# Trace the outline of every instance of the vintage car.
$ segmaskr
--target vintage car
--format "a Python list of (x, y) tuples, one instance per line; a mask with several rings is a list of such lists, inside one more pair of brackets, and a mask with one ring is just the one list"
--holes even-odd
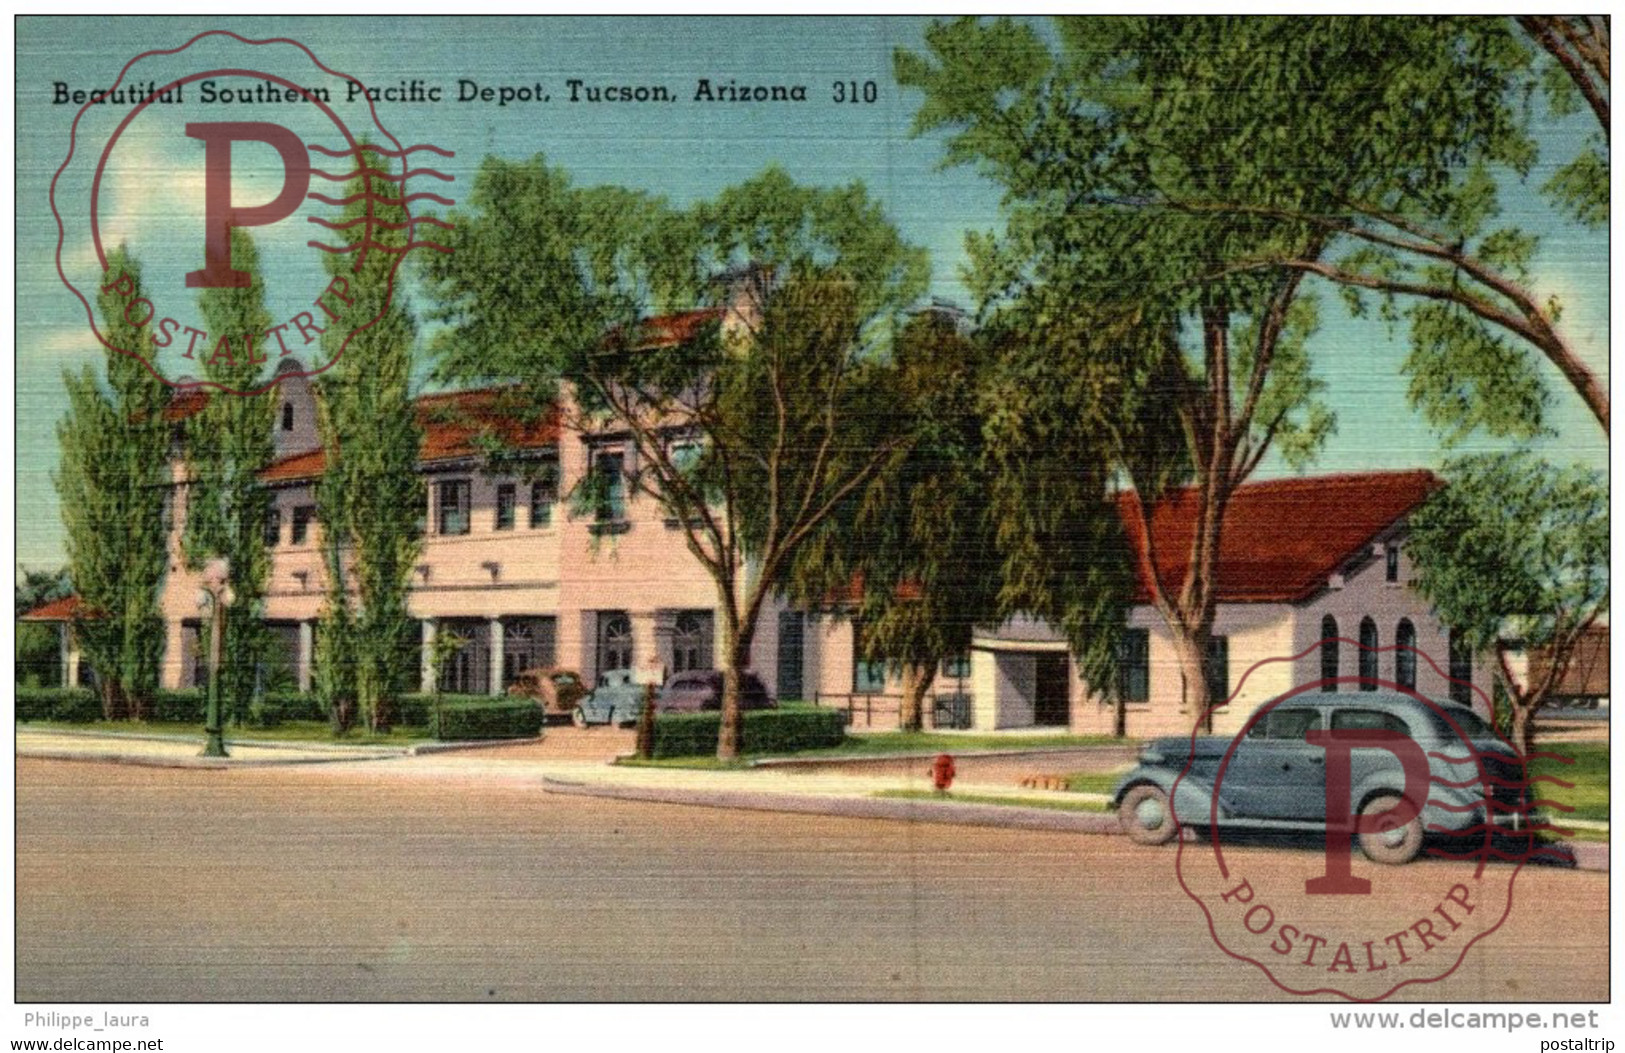
[[(692, 713), (721, 710), (724, 674), (718, 670), (688, 670), (673, 675), (661, 689), (658, 702), (658, 713)], [(747, 671), (743, 675), (740, 705), (744, 711), (777, 708), (758, 675)]]
[(601, 724), (627, 726), (636, 724), (642, 712), (646, 689), (645, 685), (635, 682), (631, 670), (614, 670), (601, 675), (598, 687), (579, 701), (572, 713), (573, 722), (580, 727)]
[(576, 671), (556, 667), (529, 669), (519, 674), (515, 681), (506, 691), (510, 697), (530, 697), (542, 706), (545, 718), (571, 719), (579, 701), (590, 692)]
[[(1197, 737), (1154, 739), (1141, 752), (1138, 765), (1119, 781), (1113, 798), (1123, 830), (1138, 843), (1159, 844), (1172, 840), (1182, 827), (1210, 833), (1215, 818), (1222, 829), (1324, 831), (1327, 819), (1326, 745), (1310, 742), (1307, 736), (1318, 729), (1396, 732), (1414, 741), (1426, 763), (1428, 788), (1411, 791), (1413, 806), (1388, 819), (1406, 791), (1402, 759), (1388, 748), (1373, 746), (1350, 749), (1350, 814), (1366, 817), (1356, 839), (1363, 853), (1376, 863), (1403, 864), (1416, 857), (1428, 832), (1481, 833), (1487, 826), (1517, 828), (1526, 823), (1523, 768), (1517, 754), (1475, 712), (1450, 702), (1430, 705), (1398, 691), (1300, 694), (1260, 708), (1241, 738)], [(1399, 821), (1404, 812), (1415, 812), (1408, 821)]]

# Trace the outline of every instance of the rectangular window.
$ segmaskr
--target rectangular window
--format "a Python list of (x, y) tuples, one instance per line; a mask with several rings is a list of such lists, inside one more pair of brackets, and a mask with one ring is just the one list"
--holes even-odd
[(1222, 704), (1228, 699), (1230, 686), (1228, 642), (1228, 636), (1211, 636), (1209, 640), (1204, 665), (1207, 682), (1207, 692), (1210, 703)]
[(969, 654), (962, 654), (944, 660), (940, 674), (947, 679), (960, 680), (969, 679), (971, 663)]
[(494, 530), (512, 530), (515, 525), (516, 503), (516, 484), (507, 483), (497, 486)]
[(532, 483), (530, 493), (529, 526), (533, 529), (550, 527), (552, 520), (552, 508), (558, 499), (558, 470), (556, 465), (549, 465), (543, 468), (541, 477)]
[(444, 535), (458, 535), (470, 533), (469, 515), (470, 485), (467, 480), (448, 480), (439, 483), (437, 489), (437, 533)]
[(1449, 688), (1449, 696), (1454, 703), (1471, 706), (1475, 697), (1472, 688), (1473, 666), (1471, 649), (1466, 642), (1465, 637), (1457, 630), (1451, 629), (1448, 636), (1448, 662), (1450, 683)]
[(1385, 554), (1386, 561), (1385, 578), (1387, 582), (1396, 583), (1400, 580), (1400, 550), (1398, 545), (1391, 544), (1386, 547)]
[(596, 518), (603, 523), (625, 520), (625, 498), (624, 455), (618, 452), (604, 452), (597, 455), (594, 462), (594, 470), (598, 477)]
[(1125, 629), (1119, 641), (1118, 648), (1118, 695), (1124, 702), (1139, 703), (1149, 702), (1149, 629)]
[(280, 510), (274, 507), (268, 511), (264, 531), (264, 542), (267, 547), (275, 547), (280, 543), (281, 529), (281, 517)]
[(298, 545), (307, 543), (309, 535), (309, 526), (315, 519), (316, 506), (310, 505), (297, 506), (293, 511), (291, 544)]

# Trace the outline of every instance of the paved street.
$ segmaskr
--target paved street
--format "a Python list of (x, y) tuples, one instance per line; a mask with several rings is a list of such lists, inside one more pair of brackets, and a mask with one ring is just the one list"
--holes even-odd
[[(1285, 996), (1254, 969), (1221, 955), (1172, 875), (1172, 854), (1111, 837), (747, 812), (545, 795), (522, 747), (454, 756), (230, 771), (174, 770), (19, 758), (17, 798), (17, 997), (20, 1001), (726, 999), (1271, 999)], [(1518, 877), (1516, 907), (1504, 928), (1475, 948), (1456, 976), (1400, 995), (1430, 1002), (1607, 998), (1607, 874), (1528, 869)], [(1397, 879), (1434, 885), (1472, 874), (1470, 867), (1433, 861), (1404, 868)], [(1236, 849), (1266, 863), (1276, 849)]]

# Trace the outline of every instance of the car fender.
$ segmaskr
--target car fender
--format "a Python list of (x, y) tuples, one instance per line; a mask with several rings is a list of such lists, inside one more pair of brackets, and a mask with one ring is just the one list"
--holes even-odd
[(1173, 810), (1183, 825), (1206, 825), (1212, 812), (1212, 789), (1204, 781), (1191, 776), (1180, 777), (1180, 772), (1160, 767), (1139, 766), (1120, 781), (1113, 795), (1113, 806), (1119, 805), (1128, 791), (1139, 785), (1155, 785), (1171, 798)]

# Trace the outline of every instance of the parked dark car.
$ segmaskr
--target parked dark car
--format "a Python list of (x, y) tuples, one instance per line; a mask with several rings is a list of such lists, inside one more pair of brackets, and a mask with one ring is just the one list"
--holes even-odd
[[(1233, 740), (1236, 744), (1217, 790), (1217, 821), (1224, 828), (1324, 831), (1326, 822), (1326, 748), (1306, 741), (1306, 734), (1315, 729), (1380, 729), (1398, 732), (1414, 740), (1426, 756), (1431, 787), (1416, 816), (1403, 824), (1376, 819), (1380, 829), (1357, 836), (1362, 853), (1377, 863), (1409, 863), (1421, 850), (1426, 832), (1480, 832), (1486, 824), (1515, 829), (1526, 823), (1523, 768), (1517, 754), (1472, 710), (1455, 704), (1428, 705), (1398, 691), (1303, 695), (1284, 700), (1259, 717), (1243, 738), (1205, 737), (1178, 737), (1154, 740), (1143, 749), (1137, 766), (1120, 781), (1113, 797), (1124, 832), (1142, 844), (1162, 844), (1174, 839), (1181, 825), (1211, 832), (1219, 768)], [(1355, 748), (1351, 754), (1350, 810), (1356, 815), (1381, 816), (1391, 811), (1406, 789), (1400, 760), (1386, 748)]]
[[(691, 670), (674, 674), (661, 690), (657, 704), (659, 713), (690, 713), (721, 710), (724, 678), (722, 672), (717, 670)], [(746, 672), (743, 676), (741, 699), (741, 709), (745, 711), (776, 708), (776, 703), (769, 695), (761, 680), (754, 673)]]

